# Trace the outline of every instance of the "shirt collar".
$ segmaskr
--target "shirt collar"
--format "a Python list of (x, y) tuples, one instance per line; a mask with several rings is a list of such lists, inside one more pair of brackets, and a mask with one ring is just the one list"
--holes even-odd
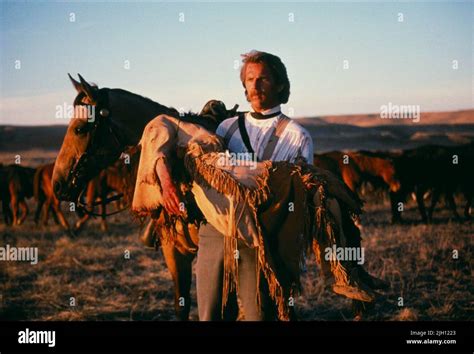
[[(275, 113), (281, 111), (281, 107), (282, 106), (278, 105), (274, 107), (260, 112), (258, 112), (264, 115), (269, 115), (273, 113)], [(255, 112), (255, 111), (252, 107), (251, 112)]]

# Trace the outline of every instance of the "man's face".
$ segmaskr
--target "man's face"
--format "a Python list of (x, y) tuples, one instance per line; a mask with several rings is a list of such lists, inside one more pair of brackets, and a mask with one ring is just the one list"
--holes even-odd
[(283, 88), (283, 85), (277, 85), (270, 71), (264, 63), (250, 63), (246, 65), (245, 78), (245, 82), (244, 82), (247, 93), (247, 99), (250, 103), (253, 109), (258, 112), (271, 108), (279, 104), (279, 94)]

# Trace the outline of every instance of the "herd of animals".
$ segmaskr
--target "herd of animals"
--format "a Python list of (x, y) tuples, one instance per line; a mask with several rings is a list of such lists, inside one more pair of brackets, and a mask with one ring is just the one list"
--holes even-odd
[[(326, 169), (341, 177), (350, 189), (359, 194), (362, 199), (369, 197), (368, 193), (385, 192), (390, 196), (392, 223), (401, 223), (404, 206), (408, 199), (412, 197), (416, 200), (421, 217), (421, 222), (431, 222), (437, 204), (441, 197), (445, 198), (445, 203), (450, 209), (455, 220), (462, 220), (456, 209), (455, 196), (460, 195), (464, 201), (464, 219), (469, 219), (474, 192), (474, 143), (447, 147), (445, 146), (428, 145), (400, 152), (371, 152), (367, 151), (347, 152), (336, 151), (314, 155), (314, 165)], [(25, 220), (29, 212), (27, 200), (34, 197), (36, 208), (33, 222), (47, 225), (49, 217), (69, 231), (79, 231), (90, 217), (96, 206), (100, 207), (97, 215), (101, 216), (101, 230), (107, 230), (106, 216), (107, 198), (110, 194), (123, 195), (125, 200), (118, 200), (116, 209), (128, 204), (133, 186), (138, 159), (136, 155), (129, 162), (122, 159), (100, 173), (96, 178), (89, 182), (84, 194), (86, 209), (77, 208), (78, 219), (74, 226), (70, 226), (60, 206), (60, 202), (54, 193), (52, 186), (53, 163), (40, 166), (35, 169), (14, 164), (10, 165), (0, 165), (0, 193), (3, 221), (7, 225), (21, 225)], [(431, 195), (431, 204), (426, 209), (425, 200), (427, 195)]]
[[(56, 224), (60, 224), (65, 229), (69, 231), (79, 231), (93, 214), (95, 205), (99, 206), (99, 214), (95, 214), (101, 216), (101, 230), (107, 231), (106, 218), (107, 214), (106, 207), (107, 196), (112, 193), (123, 193), (129, 190), (127, 176), (133, 176), (128, 171), (132, 166), (121, 162), (104, 170), (95, 178), (89, 182), (85, 191), (85, 198), (86, 212), (80, 208), (73, 208), (78, 217), (77, 223), (71, 227), (61, 207), (61, 203), (53, 191), (52, 182), (54, 163), (38, 166), (36, 169), (13, 164), (7, 166), (0, 164), (0, 194), (3, 218), (3, 222), (7, 225), (21, 225), (25, 220), (29, 212), (26, 200), (34, 197), (36, 204), (34, 219), (35, 224), (47, 225), (51, 215)], [(121, 202), (119, 199), (117, 207), (122, 208)]]

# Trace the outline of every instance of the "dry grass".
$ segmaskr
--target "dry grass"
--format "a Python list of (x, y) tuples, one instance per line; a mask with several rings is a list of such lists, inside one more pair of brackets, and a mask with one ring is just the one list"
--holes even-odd
[(13, 151), (0, 151), (0, 162), (6, 165), (10, 164), (19, 163), (23, 166), (28, 166), (34, 168), (41, 165), (54, 162), (59, 152), (55, 150), (46, 150), (39, 148), (29, 149), (24, 150), (20, 149)]
[[(39, 247), (39, 263), (35, 265), (19, 262), (0, 262), (0, 319), (23, 320), (174, 320), (173, 285), (161, 253), (143, 248), (137, 238), (139, 228), (127, 215), (120, 214), (111, 218), (108, 234), (100, 232), (97, 220), (90, 223), (80, 236), (72, 239), (56, 225), (44, 228), (35, 226), (30, 216), (24, 226), (12, 228), (0, 225), (1, 245)], [(388, 223), (389, 218), (388, 205), (369, 204), (363, 220), (363, 229), (366, 265), (370, 272), (391, 282), (391, 287), (377, 302), (374, 308), (367, 316), (367, 320), (473, 320), (472, 251), (473, 223), (457, 223), (449, 221), (447, 212), (437, 212), (438, 223), (431, 225), (413, 223), (395, 227)], [(300, 318), (304, 320), (352, 320), (351, 302), (326, 290), (311, 255), (307, 272), (303, 275), (304, 293), (294, 301)], [(193, 285), (191, 320), (197, 320), (195, 285)], [(406, 219), (414, 221), (418, 216), (413, 208), (403, 213)], [(453, 259), (453, 249), (459, 250), (459, 259)], [(130, 260), (124, 257), (125, 250), (130, 251)], [(76, 306), (70, 306), (71, 297), (75, 298)], [(399, 306), (399, 297), (403, 297), (403, 306)]]

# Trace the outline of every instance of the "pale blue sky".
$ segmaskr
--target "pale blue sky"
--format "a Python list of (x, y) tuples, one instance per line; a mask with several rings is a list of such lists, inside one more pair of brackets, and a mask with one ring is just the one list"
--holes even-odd
[[(75, 93), (66, 75), (80, 73), (88, 80), (105, 87), (121, 88), (147, 96), (165, 105), (198, 111), (209, 98), (222, 99), (229, 107), (238, 102), (241, 109), (248, 109), (234, 61), (240, 61), (240, 54), (255, 49), (271, 52), (281, 57), (287, 67), (292, 87), (290, 99), (284, 110), (292, 109), (295, 117), (331, 114), (369, 113), (380, 111), (380, 106), (386, 104), (419, 104), (422, 111), (454, 110), (473, 107), (473, 2), (337, 2), (298, 3), (282, 2), (185, 2), (175, 3), (153, 2), (6, 2), (1, 0), (0, 19), (0, 124), (65, 124), (69, 122), (55, 118), (56, 106), (72, 103)], [(459, 62), (459, 70), (452, 70), (453, 59)], [(343, 70), (343, 60), (349, 60), (349, 70)], [(15, 60), (21, 60), (21, 70), (15, 69)], [(130, 70), (124, 69), (124, 60), (130, 60)], [(70, 12), (75, 14), (75, 22), (70, 22)], [(399, 23), (399, 13), (403, 13), (404, 21)], [(180, 13), (184, 13), (184, 22), (179, 21)], [(294, 14), (294, 22), (289, 21), (290, 13)]]

